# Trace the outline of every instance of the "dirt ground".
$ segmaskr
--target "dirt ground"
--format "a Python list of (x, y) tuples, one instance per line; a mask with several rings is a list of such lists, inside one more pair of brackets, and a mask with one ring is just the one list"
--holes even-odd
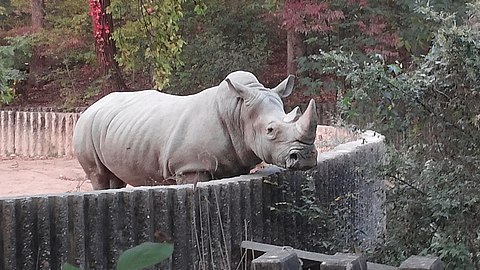
[(8, 159), (0, 159), (0, 197), (9, 197), (25, 195), (50, 194), (70, 192), (92, 191), (92, 187), (89, 181), (86, 180), (84, 171), (76, 159), (30, 159), (10, 158)]

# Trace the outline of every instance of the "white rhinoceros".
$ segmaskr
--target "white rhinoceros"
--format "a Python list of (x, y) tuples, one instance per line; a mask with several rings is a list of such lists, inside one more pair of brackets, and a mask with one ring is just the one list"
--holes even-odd
[(95, 189), (121, 188), (129, 184), (134, 186), (193, 183), (244, 174), (262, 161), (289, 169), (307, 169), (316, 166), (317, 151), (314, 145), (317, 118), (314, 100), (311, 100), (304, 114), (300, 113), (297, 106), (290, 114), (285, 114), (281, 97), (286, 97), (292, 92), (294, 77), (290, 76), (273, 89), (266, 89), (253, 74), (242, 71), (232, 73), (219, 85), (190, 96), (173, 96), (153, 90), (134, 92), (115, 92), (104, 97), (85, 110), (79, 119), (74, 131), (73, 142), (76, 156)]

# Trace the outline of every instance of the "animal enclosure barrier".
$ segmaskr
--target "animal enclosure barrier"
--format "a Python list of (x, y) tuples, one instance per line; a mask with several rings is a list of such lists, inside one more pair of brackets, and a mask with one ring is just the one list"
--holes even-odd
[[(319, 126), (316, 144), (318, 149), (330, 150), (319, 154), (317, 167), (305, 172), (282, 171), (272, 167), (265, 168), (261, 173), (201, 183), (195, 187), (191, 185), (150, 187), (141, 188), (12, 198), (0, 198), (0, 269), (59, 269), (62, 263), (69, 262), (85, 269), (113, 269), (116, 260), (121, 252), (144, 241), (152, 241), (163, 235), (170, 236), (175, 244), (173, 257), (160, 265), (157, 269), (235, 269), (243, 261), (240, 244), (244, 239), (281, 246), (288, 245), (300, 249), (315, 251), (315, 244), (322, 240), (299, 216), (291, 213), (289, 208), (278, 209), (290, 204), (294, 207), (307, 189), (309, 198), (322, 205), (331, 205), (331, 211), (344, 214), (341, 218), (348, 226), (336, 228), (333, 233), (347, 245), (367, 247), (380, 239), (385, 229), (384, 182), (372, 168), (383, 162), (385, 151), (383, 136), (371, 132), (355, 135), (342, 128)], [(27, 156), (71, 156), (71, 134), (79, 112), (23, 111), (2, 111), (0, 115), (0, 145), (1, 155), (11, 154)]]
[[(241, 241), (248, 240), (282, 246), (287, 245), (300, 249), (315, 251), (313, 244), (322, 240), (298, 216), (275, 210), (278, 206), (296, 202), (307, 185), (313, 192), (312, 196), (318, 204), (335, 204), (331, 211), (348, 210), (345, 220), (349, 225), (335, 230), (334, 234), (347, 244), (365, 248), (380, 239), (385, 229), (385, 212), (383, 206), (385, 199), (383, 180), (370, 168), (383, 162), (385, 151), (383, 137), (373, 132), (366, 132), (353, 141), (341, 144), (326, 152), (318, 154), (318, 167), (304, 172), (280, 171), (274, 168), (266, 168), (262, 173), (200, 183), (195, 187), (191, 185), (150, 187), (141, 188), (0, 199), (0, 269), (59, 269), (62, 263), (69, 262), (87, 269), (112, 269), (120, 252), (145, 241), (151, 241), (162, 235), (170, 235), (175, 245), (173, 257), (155, 269), (235, 269), (242, 262)], [(345, 130), (318, 126), (323, 133), (346, 134)], [(317, 140), (318, 147), (326, 146), (325, 142)]]
[(5, 110), (0, 111), (0, 156), (8, 156), (12, 155), (26, 157), (73, 157), (73, 149), (71, 140), (75, 124), (80, 114), (76, 112), (56, 112), (46, 109), (38, 111), (33, 111)]

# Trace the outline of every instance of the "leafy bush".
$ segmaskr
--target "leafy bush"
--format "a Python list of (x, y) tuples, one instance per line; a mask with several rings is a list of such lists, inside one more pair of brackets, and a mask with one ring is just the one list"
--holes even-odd
[(140, 2), (123, 0), (112, 0), (109, 9), (113, 17), (118, 23), (112, 35), (118, 50), (116, 56), (117, 62), (128, 71), (143, 71), (151, 74), (157, 88), (162, 89), (167, 85), (173, 69), (180, 64), (178, 57), (185, 42), (178, 33), (179, 28), (178, 24), (183, 15), (181, 1), (177, 0)]
[(413, 254), (437, 254), (447, 263), (447, 269), (480, 269), (480, 173), (478, 169), (480, 165), (480, 73), (480, 33), (478, 28), (480, 3), (469, 5), (468, 19), (464, 25), (457, 26), (455, 15), (435, 11), (428, 7), (417, 8), (426, 18), (440, 25), (430, 50), (426, 55), (415, 60), (412, 66), (404, 71), (401, 63), (388, 64), (381, 55), (374, 55), (364, 62), (357, 62), (351, 54), (340, 51), (323, 52), (310, 57), (312, 67), (325, 76), (335, 77), (337, 86), (342, 92), (343, 121), (354, 123), (361, 128), (370, 128), (385, 134), (391, 147), (389, 163), (383, 169), (389, 185), (387, 209), (388, 213), (387, 238), (384, 246), (378, 248), (375, 257), (389, 263), (396, 263)]
[[(252, 6), (246, 5), (239, 9), (232, 8), (228, 5), (220, 4), (215, 1), (208, 1), (204, 15), (200, 16), (192, 12), (186, 14), (183, 22), (182, 29), (186, 44), (181, 55), (182, 66), (174, 71), (170, 85), (165, 91), (178, 94), (189, 94), (194, 93), (216, 84), (225, 78), (228, 73), (239, 69), (246, 70), (259, 74), (270, 53), (268, 49), (271, 33), (267, 26), (260, 17), (262, 9)], [(194, 10), (187, 7), (186, 10)]]
[[(337, 91), (344, 87), (333, 76), (321, 76), (316, 69), (318, 65), (315, 59), (308, 56), (317, 54), (318, 50), (328, 51), (337, 50), (342, 50), (350, 53), (350, 58), (357, 63), (368, 62), (369, 55), (376, 54), (381, 55), (387, 63), (393, 63), (395, 59), (400, 59), (408, 66), (412, 56), (425, 55), (430, 47), (432, 37), (440, 25), (437, 21), (424, 17), (418, 6), (418, 2), (426, 2), (415, 0), (385, 1), (380, 0), (360, 1), (343, 1), (325, 1), (329, 13), (334, 11), (343, 15), (328, 19), (327, 23), (319, 28), (323, 31), (316, 30), (319, 24), (315, 24), (306, 30), (306, 43), (307, 55), (298, 59), (300, 78), (300, 83), (307, 88), (306, 94), (322, 94), (322, 91)], [(463, 20), (459, 15), (464, 13), (465, 0), (455, 2), (439, 0), (430, 1), (437, 9), (455, 11), (456, 15), (452, 18), (459, 23)], [(304, 10), (308, 13), (313, 11)]]
[(28, 59), (31, 55), (30, 48), (30, 39), (26, 37), (15, 37), (13, 38), (6, 38), (7, 44), (8, 45), (0, 46), (0, 104), (7, 104), (13, 100), (17, 84), (25, 78), (25, 72), (27, 68)]

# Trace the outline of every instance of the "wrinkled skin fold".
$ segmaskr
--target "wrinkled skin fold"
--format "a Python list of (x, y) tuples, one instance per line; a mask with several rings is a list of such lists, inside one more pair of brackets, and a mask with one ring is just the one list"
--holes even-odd
[(298, 107), (288, 114), (284, 112), (282, 98), (290, 95), (293, 89), (294, 77), (290, 76), (272, 89), (265, 88), (252, 73), (238, 71), (230, 74), (218, 85), (191, 96), (173, 96), (153, 90), (134, 92), (117, 92), (109, 94), (92, 105), (81, 115), (74, 131), (73, 142), (76, 156), (95, 189), (120, 188), (129, 184), (133, 186), (150, 185), (181, 184), (235, 176), (248, 173), (253, 167), (262, 161), (289, 169), (304, 170), (316, 166), (317, 152), (314, 145), (317, 122), (315, 103), (312, 99), (305, 112), (301, 113)]

